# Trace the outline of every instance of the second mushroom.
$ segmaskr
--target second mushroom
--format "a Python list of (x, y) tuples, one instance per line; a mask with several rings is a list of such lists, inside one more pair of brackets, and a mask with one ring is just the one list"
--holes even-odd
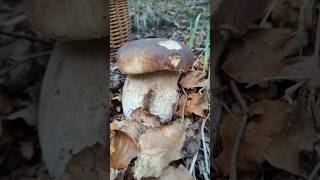
[(151, 38), (149, 39), (143, 39), (129, 42), (120, 48), (117, 53), (117, 62), (121, 72), (128, 74), (123, 88), (122, 97), (122, 103), (124, 115), (128, 118), (132, 111), (140, 107), (149, 109), (152, 114), (159, 116), (162, 122), (167, 122), (171, 120), (179, 98), (178, 89), (178, 81), (180, 73), (189, 70), (193, 63), (193, 54), (186, 46), (176, 41), (158, 38)]

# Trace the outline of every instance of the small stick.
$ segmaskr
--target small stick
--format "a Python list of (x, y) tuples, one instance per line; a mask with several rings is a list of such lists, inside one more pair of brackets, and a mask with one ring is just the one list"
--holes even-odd
[(184, 120), (185, 114), (184, 116), (185, 112), (185, 108), (188, 100), (188, 96), (186, 92), (182, 86), (182, 88), (183, 92), (186, 98), (186, 99), (183, 105), (182, 110), (182, 120)]
[(233, 80), (230, 80), (230, 83), (231, 89), (237, 100), (239, 102), (243, 112), (243, 114), (240, 121), (240, 126), (235, 137), (234, 143), (233, 143), (231, 151), (230, 166), (230, 175), (229, 180), (237, 180), (237, 163), (239, 147), (244, 133), (246, 128), (248, 118), (247, 107), (245, 99), (242, 96)]
[(316, 168), (315, 166), (312, 172), (308, 178), (308, 180), (314, 180), (315, 176), (316, 176), (318, 171), (319, 171), (320, 167), (320, 163), (319, 162), (316, 166)]
[(205, 137), (204, 130), (206, 122), (208, 119), (210, 115), (210, 112), (205, 119), (203, 121), (201, 127), (201, 136), (203, 149), (204, 153), (205, 161), (205, 168), (207, 173), (211, 172), (210, 171), (209, 164), (209, 160), (206, 147)]
[(279, 0), (273, 0), (271, 5), (267, 12), (260, 23), (260, 26), (266, 25), (264, 24), (266, 23), (268, 18), (275, 6), (279, 3), (279, 4), (282, 3), (282, 0), (278, 1)]
[(23, 39), (33, 42), (35, 42), (47, 45), (52, 45), (55, 43), (51, 42), (47, 42), (39, 39), (34, 38), (34, 37), (21, 34), (13, 33), (2, 31), (0, 29), (0, 35), (8, 36), (16, 39)]
[(198, 151), (194, 156), (192, 160), (192, 162), (189, 169), (189, 174), (192, 174), (194, 171), (195, 164), (198, 156)]
[(230, 116), (235, 122), (238, 122), (239, 120), (230, 109), (224, 102), (221, 102), (222, 105)]

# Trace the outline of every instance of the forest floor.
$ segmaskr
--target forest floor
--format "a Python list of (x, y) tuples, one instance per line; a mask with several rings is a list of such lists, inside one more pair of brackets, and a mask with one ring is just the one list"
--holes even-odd
[[(216, 93), (212, 107), (215, 113), (213, 120), (214, 129), (218, 130), (211, 134), (211, 141), (214, 146), (212, 161), (214, 169), (213, 175), (215, 179), (225, 179), (229, 176), (233, 179), (266, 179), (270, 180), (287, 179), (293, 180), (308, 179), (319, 179), (317, 172), (319, 168), (319, 107), (320, 102), (319, 85), (319, 53), (320, 31), (319, 1), (308, 0), (258, 1), (250, 1), (244, 0), (239, 3), (227, 0), (223, 0), (217, 6), (213, 17), (215, 40), (213, 48), (214, 52), (214, 65), (215, 69), (213, 89)], [(238, 18), (233, 17), (236, 13)]]
[(45, 69), (55, 43), (36, 36), (32, 31), (26, 20), (23, 4), (20, 0), (15, 0), (11, 1), (1, 0), (0, 15), (0, 109), (0, 180), (7, 180), (14, 179), (43, 180), (48, 179), (48, 175), (45, 167), (42, 162), (41, 155), (41, 149), (37, 132), (38, 112), (38, 108), (41, 84)]
[[(121, 94), (126, 75), (121, 73), (118, 69), (117, 65), (111, 63), (110, 70), (111, 74), (110, 78), (111, 98), (111, 130), (120, 130), (132, 137), (139, 136), (138, 140), (144, 138), (149, 138), (153, 141), (146, 142), (153, 145), (152, 153), (159, 151), (158, 155), (145, 157), (144, 161), (154, 161), (155, 166), (150, 165), (148, 168), (140, 168), (143, 150), (142, 148), (138, 154), (133, 153), (126, 148), (123, 144), (131, 144), (131, 140), (124, 141), (120, 144), (111, 144), (111, 148), (115, 147), (115, 152), (120, 149), (124, 148), (127, 156), (132, 156), (132, 161), (127, 167), (119, 170), (112, 169), (113, 177), (118, 180), (127, 179), (132, 179), (136, 176), (141, 176), (146, 175), (151, 172), (162, 174), (160, 179), (208, 179), (210, 174), (210, 166), (209, 155), (210, 151), (209, 128), (209, 71), (209, 26), (209, 1), (199, 1), (187, 0), (183, 1), (129, 1), (129, 14), (131, 22), (132, 32), (131, 40), (135, 40), (147, 38), (165, 38), (178, 41), (190, 47), (194, 55), (194, 64), (191, 70), (182, 74), (179, 80), (179, 99), (176, 103), (177, 107), (173, 117), (169, 122), (157, 124), (157, 123), (148, 128), (141, 128), (146, 126), (146, 122), (153, 122), (155, 118), (149, 111), (140, 109), (129, 117), (124, 117), (121, 104)], [(111, 157), (111, 164), (118, 164), (121, 158)], [(177, 143), (177, 138), (180, 132), (185, 132), (181, 139)], [(138, 126), (139, 134), (137, 134), (131, 131)], [(171, 132), (169, 136), (158, 134), (161, 133), (165, 134), (165, 130)], [(168, 156), (168, 154), (179, 154), (179, 158), (172, 156)], [(135, 121), (140, 118), (144, 123), (139, 124)], [(114, 140), (119, 135), (113, 134)], [(162, 128), (161, 132), (156, 131), (160, 128)], [(178, 145), (183, 149), (177, 149)], [(153, 142), (160, 142), (155, 144)], [(132, 144), (131, 148), (134, 149)]]
[[(179, 41), (189, 46), (194, 54), (195, 63), (191, 70), (181, 75), (179, 82), (179, 97), (178, 106), (173, 119), (167, 123), (153, 125), (155, 129), (160, 127), (177, 135), (177, 129), (183, 129), (185, 139), (175, 139), (164, 137), (149, 129), (149, 135), (145, 134), (146, 128), (138, 136), (150, 137), (154, 140), (167, 140), (168, 148), (159, 149), (166, 154), (178, 154), (179, 158), (164, 158), (164, 167), (151, 169), (155, 171), (165, 170), (168, 174), (179, 174), (187, 179), (191, 176), (196, 179), (208, 179), (210, 175), (217, 179), (226, 179), (237, 171), (238, 179), (299, 180), (314, 176), (319, 164), (319, 110), (320, 106), (319, 85), (319, 33), (318, 2), (313, 0), (282, 0), (277, 5), (268, 0), (258, 1), (254, 4), (237, 4), (230, 0), (221, 1), (217, 9), (215, 25), (223, 25), (219, 31), (213, 31), (218, 39), (216, 44), (210, 48), (215, 49), (213, 66), (218, 70), (215, 75), (209, 74), (210, 44), (208, 40), (209, 10), (209, 1), (133, 1), (129, 0), (129, 9), (132, 31), (131, 40), (156, 37), (166, 38)], [(22, 179), (35, 180), (48, 180), (48, 174), (42, 160), (37, 127), (38, 117), (37, 118), (41, 83), (47, 64), (55, 43), (34, 34), (27, 23), (22, 2), (18, 0), (1, 0), (0, 31), (0, 180)], [(111, 119), (113, 131), (121, 126), (131, 127), (128, 124), (139, 116), (145, 121), (153, 122), (154, 117), (146, 111), (140, 111), (128, 119), (123, 116), (121, 104), (121, 93), (126, 75), (119, 71), (116, 64), (110, 63)], [(135, 173), (142, 174), (147, 172), (135, 170), (137, 159), (133, 158), (130, 164), (120, 170), (112, 170), (117, 179), (132, 179)], [(245, 14), (241, 9), (248, 11), (254, 7), (256, 14), (243, 18), (239, 15), (238, 22), (234, 22), (234, 14)], [(209, 105), (209, 77), (214, 78), (213, 91), (215, 97)], [(216, 136), (209, 137), (209, 119), (213, 119), (214, 129), (218, 130)], [(180, 142), (182, 149), (174, 149), (171, 143)], [(215, 114), (209, 114), (209, 107), (214, 109)], [(214, 152), (210, 154), (210, 141)], [(156, 148), (163, 147), (161, 142)], [(199, 15), (199, 22), (195, 22)]]

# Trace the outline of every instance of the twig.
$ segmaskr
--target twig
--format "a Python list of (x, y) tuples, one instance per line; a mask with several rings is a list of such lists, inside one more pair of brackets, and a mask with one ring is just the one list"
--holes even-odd
[(31, 42), (35, 42), (47, 45), (52, 45), (54, 44), (50, 42), (46, 42), (42, 40), (34, 38), (34, 37), (21, 34), (13, 33), (2, 31), (0, 29), (0, 35), (3, 35), (11, 37), (18, 39), (23, 39), (31, 41)]
[(309, 175), (308, 180), (314, 180), (315, 176), (316, 176), (318, 171), (320, 170), (320, 163), (318, 163), (314, 168), (311, 174)]
[(205, 136), (204, 130), (206, 122), (210, 116), (210, 112), (205, 119), (203, 121), (201, 127), (201, 136), (203, 149), (205, 160), (205, 168), (207, 173), (211, 172), (210, 171), (209, 162), (209, 160), (206, 147)]
[(236, 117), (234, 114), (227, 105), (223, 102), (221, 103), (222, 105), (230, 116), (234, 121), (238, 122), (239, 119), (237, 118)]
[(283, 0), (278, 1), (280, 0), (273, 0), (271, 5), (267, 12), (260, 23), (260, 26), (266, 25), (265, 24), (268, 18), (275, 6), (279, 3), (279, 5), (282, 1)]
[(237, 164), (239, 147), (244, 133), (246, 128), (248, 118), (247, 107), (245, 99), (242, 96), (233, 80), (230, 80), (230, 86), (233, 93), (235, 97), (239, 103), (242, 109), (243, 113), (243, 114), (240, 121), (240, 126), (238, 129), (233, 145), (232, 144), (230, 163), (230, 175), (229, 179), (232, 180), (237, 180)]
[(198, 151), (193, 157), (192, 162), (189, 168), (189, 174), (192, 174), (194, 170), (195, 165), (198, 155)]
[(17, 63), (12, 66), (7, 70), (0, 74), (0, 77), (3, 76), (7, 75), (9, 73), (13, 70), (22, 65), (23, 64), (27, 63), (33, 60), (35, 60), (40, 57), (44, 56), (49, 55), (53, 52), (51, 51), (43, 51), (45, 52), (40, 52), (32, 54), (28, 56), (28, 55)]
[(201, 57), (204, 52), (204, 49), (203, 49), (195, 61), (192, 66), (192, 70), (194, 70), (195, 65), (197, 64)]
[(205, 180), (209, 180), (209, 177), (207, 172), (206, 171), (204, 166), (205, 166), (203, 163), (203, 161), (198, 161), (198, 165), (200, 172), (203, 176)]
[(182, 120), (184, 120), (185, 108), (188, 100), (188, 96), (186, 92), (182, 86), (182, 88), (183, 92), (186, 98), (186, 99), (183, 105), (182, 110)]
[(247, 111), (247, 105), (245, 100), (242, 96), (237, 87), (235, 82), (232, 80), (230, 80), (230, 84), (231, 88), (232, 91), (235, 96), (236, 100), (239, 102), (242, 109), (246, 114)]

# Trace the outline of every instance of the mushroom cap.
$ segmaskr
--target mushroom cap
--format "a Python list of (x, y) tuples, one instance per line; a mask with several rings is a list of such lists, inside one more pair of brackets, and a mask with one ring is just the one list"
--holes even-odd
[(173, 40), (158, 38), (150, 38), (148, 39), (142, 39), (129, 42), (122, 46), (118, 51), (116, 56), (118, 65), (121, 72), (129, 74), (140, 74), (148, 72), (152, 72), (161, 70), (165, 70), (186, 72), (193, 64), (193, 54), (189, 48), (183, 44)]

